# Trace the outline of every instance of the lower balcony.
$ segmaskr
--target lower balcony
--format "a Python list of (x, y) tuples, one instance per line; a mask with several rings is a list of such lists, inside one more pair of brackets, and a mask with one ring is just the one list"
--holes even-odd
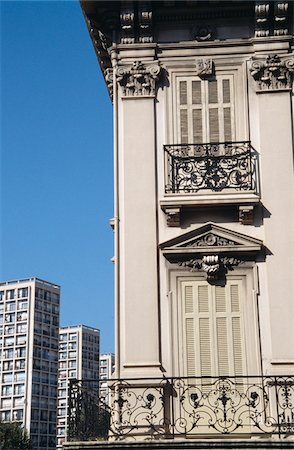
[[(173, 448), (173, 443), (182, 441), (183, 445), (175, 448), (184, 448), (194, 442), (195, 446), (189, 448), (201, 448), (199, 442), (206, 441), (206, 448), (210, 448), (207, 442), (216, 443), (213, 448), (245, 448), (236, 444), (236, 440), (250, 441), (246, 448), (293, 448), (294, 444), (294, 376), (246, 376), (242, 377), (228, 377), (140, 379), (107, 380), (108, 392), (101, 394), (98, 381), (71, 381), (70, 392), (68, 442), (64, 447), (70, 449), (83, 448), (101, 448), (107, 443), (107, 448), (123, 446), (124, 442), (131, 447), (134, 442), (143, 446), (149, 442), (149, 447), (164, 446), (163, 441), (169, 442), (168, 448)], [(266, 441), (273, 443), (274, 447), (264, 445)], [(228, 442), (219, 447), (218, 442)]]

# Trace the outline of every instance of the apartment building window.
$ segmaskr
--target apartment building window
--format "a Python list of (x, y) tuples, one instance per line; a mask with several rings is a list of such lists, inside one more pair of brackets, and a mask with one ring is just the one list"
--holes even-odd
[(2, 395), (4, 396), (8, 396), (12, 395), (12, 385), (5, 385), (7, 386), (2, 386)]
[(23, 395), (25, 391), (25, 385), (23, 384), (19, 384), (14, 386), (14, 391), (15, 395)]
[(15, 330), (15, 329), (14, 325), (10, 325), (12, 326), (5, 326), (4, 333), (7, 334), (14, 334)]
[(0, 301), (4, 300), (5, 295), (5, 291), (0, 291)]
[(6, 305), (6, 311), (15, 311), (16, 307), (16, 306), (15, 302), (7, 302)]
[(20, 298), (27, 297), (28, 295), (28, 288), (26, 287), (27, 288), (22, 288), (18, 289), (18, 298)]
[(1, 417), (0, 415), (2, 421), (11, 421), (11, 411), (2, 411), (1, 413)]
[(18, 301), (18, 309), (22, 310), (26, 310), (28, 306), (28, 302), (23, 300), (19, 300), (21, 301)]
[(9, 370), (13, 370), (13, 362), (11, 361), (4, 361), (3, 364), (3, 370), (5, 371)]
[(12, 290), (7, 290), (6, 293), (6, 299), (11, 299), (11, 300), (15, 298), (15, 291), (14, 289)]
[(9, 313), (5, 314), (5, 321), (6, 323), (15, 322), (15, 313)]
[(233, 75), (218, 75), (216, 79), (212, 80), (203, 80), (198, 77), (177, 77), (177, 127), (178, 141), (183, 144), (190, 143), (220, 142), (231, 141), (235, 141), (235, 133), (233, 79)]
[(23, 420), (23, 411), (24, 410), (21, 409), (13, 411), (13, 420), (18, 421), (19, 421)]

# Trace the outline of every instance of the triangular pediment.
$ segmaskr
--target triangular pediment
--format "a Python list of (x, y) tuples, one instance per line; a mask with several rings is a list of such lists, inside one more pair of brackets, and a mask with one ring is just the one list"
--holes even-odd
[(175, 254), (185, 254), (189, 253), (198, 254), (212, 254), (223, 253), (238, 254), (240, 253), (255, 254), (261, 250), (263, 244), (261, 240), (237, 232), (220, 226), (213, 223), (207, 223), (201, 227), (160, 244), (160, 246), (165, 256)]

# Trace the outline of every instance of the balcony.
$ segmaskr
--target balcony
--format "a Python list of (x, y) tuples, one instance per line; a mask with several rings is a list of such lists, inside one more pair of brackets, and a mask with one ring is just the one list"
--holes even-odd
[(285, 443), (288, 437), (293, 445), (294, 431), (294, 376), (249, 376), (247, 377), (204, 377), (149, 379), (132, 379), (108, 380), (108, 397), (100, 395), (98, 381), (83, 381), (71, 380), (70, 391), (68, 438), (70, 442), (93, 441), (101, 440), (106, 442), (127, 441), (190, 439), (212, 439), (217, 440), (263, 438), (282, 438)]
[(250, 140), (240, 142), (229, 142), (217, 143), (164, 145), (165, 161), (165, 194), (160, 203), (163, 210), (168, 213), (172, 208), (185, 208), (189, 207), (233, 205), (253, 207), (260, 199), (258, 185), (258, 155), (251, 145)]

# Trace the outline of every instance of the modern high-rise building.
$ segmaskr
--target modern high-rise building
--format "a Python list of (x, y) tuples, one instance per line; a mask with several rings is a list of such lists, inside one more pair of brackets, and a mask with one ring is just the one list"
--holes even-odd
[(43, 450), (52, 450), (56, 448), (56, 416), (57, 394), (58, 350), (60, 286), (35, 278), (18, 280), (0, 283), (0, 353), (1, 359), (0, 394), (0, 420), (5, 422), (10, 421), (19, 421), (28, 432), (34, 449)]
[(109, 390), (107, 381), (102, 381), (105, 380), (109, 380), (111, 377), (114, 371), (115, 358), (113, 353), (104, 353), (100, 355), (100, 368), (99, 381), (100, 395), (104, 397), (106, 400), (108, 404), (109, 402)]
[(100, 338), (100, 331), (98, 329), (83, 325), (77, 325), (75, 326), (61, 327), (59, 333), (59, 361), (58, 384), (58, 397), (57, 420), (57, 448), (62, 448), (62, 444), (66, 440), (68, 423), (68, 402), (69, 386), (70, 380), (76, 379), (79, 380), (99, 380), (99, 360)]

